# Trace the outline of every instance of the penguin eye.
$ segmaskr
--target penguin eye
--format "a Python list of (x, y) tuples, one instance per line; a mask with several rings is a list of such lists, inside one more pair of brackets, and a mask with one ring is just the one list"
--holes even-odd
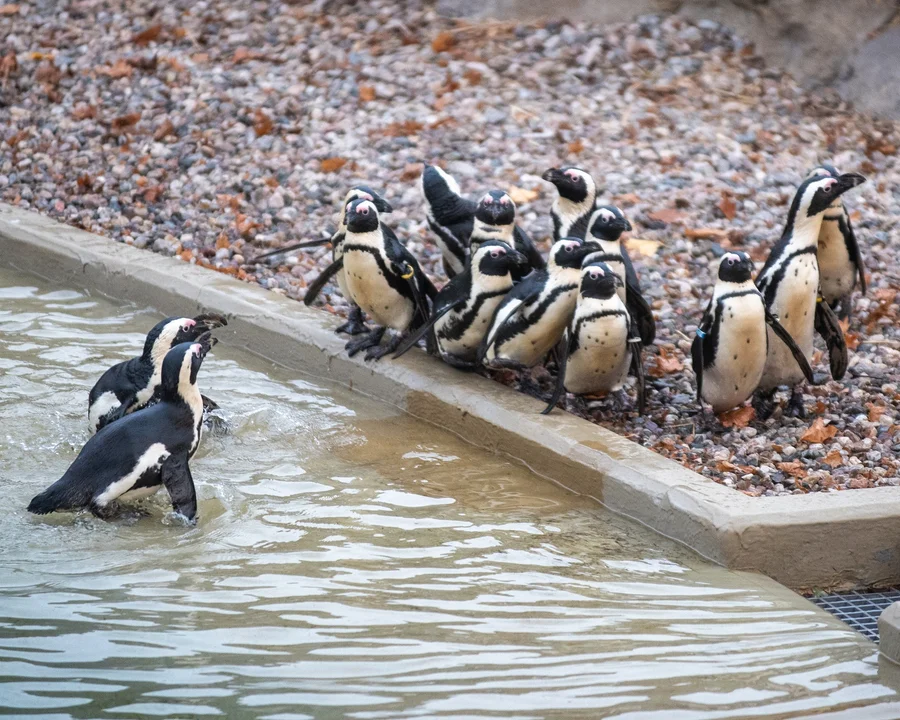
[(729, 266), (733, 266), (735, 263), (735, 259), (733, 258), (729, 258), (728, 261), (727, 260)]
[(367, 206), (364, 205), (358, 209), (359, 213), (363, 215), (368, 215), (369, 211)]
[(598, 273), (594, 272), (591, 272), (590, 274), (590, 278), (593, 280), (597, 280), (599, 276)]
[(490, 254), (492, 258), (497, 258), (501, 256), (502, 252), (498, 249), (493, 249)]
[(580, 182), (581, 178), (578, 173), (572, 170), (568, 170), (565, 174), (572, 182)]
[(568, 252), (572, 252), (573, 248), (573, 246), (568, 244), (564, 246), (565, 251)]

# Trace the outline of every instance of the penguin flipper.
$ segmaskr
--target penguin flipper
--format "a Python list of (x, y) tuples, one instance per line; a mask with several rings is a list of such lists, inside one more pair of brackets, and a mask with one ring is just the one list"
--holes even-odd
[[(306, 306), (310, 306), (330, 279), (338, 273), (343, 267), (343, 257), (333, 262), (309, 285), (303, 301)], [(345, 298), (350, 302), (351, 298)]]
[(248, 263), (253, 264), (272, 256), (289, 252), (299, 249), (318, 247), (326, 244), (331, 241), (326, 238), (302, 242), (279, 248), (254, 256)]
[(867, 284), (864, 263), (850, 218), (848, 214), (845, 212), (839, 220), (839, 226), (845, 241), (850, 259), (856, 268), (859, 278), (861, 295), (867, 294)]
[(632, 344), (631, 370), (636, 380), (636, 389), (639, 415), (644, 415), (646, 404), (646, 389), (645, 376), (642, 355), (642, 347), (643, 341), (638, 335), (629, 338), (628, 342)]
[(832, 378), (836, 380), (841, 380), (845, 374), (849, 364), (848, 351), (842, 328), (837, 317), (832, 309), (821, 298), (817, 298), (814, 324), (816, 332), (822, 337), (826, 344), (829, 354), (829, 361)]
[(691, 346), (692, 365), (696, 379), (696, 387), (697, 403), (701, 410), (703, 405), (702, 398), (703, 372), (704, 364), (704, 360), (703, 339), (698, 334), (694, 339)]
[(195, 522), (197, 511), (197, 501), (195, 487), (188, 463), (188, 454), (171, 455), (163, 464), (161, 468), (161, 477), (163, 484), (170, 496), (175, 512), (184, 516), (191, 522)]
[(137, 401), (136, 394), (132, 393), (120, 401), (118, 406), (99, 419), (97, 426), (97, 431), (118, 420), (126, 416), (132, 408), (136, 409)]
[[(765, 321), (788, 348), (809, 383), (813, 383), (813, 371), (807, 359), (804, 354), (788, 331), (781, 325), (776, 316), (767, 309), (765, 311)], [(835, 316), (835, 322), (842, 341), (843, 341), (843, 335)], [(818, 303), (816, 313), (816, 326), (818, 330), (818, 305), (822, 305), (825, 303)], [(846, 346), (844, 346), (845, 364), (844, 370), (846, 370)], [(829, 312), (833, 313), (829, 307)]]
[(644, 346), (654, 343), (656, 334), (656, 326), (651, 307), (643, 297), (640, 288), (628, 281), (626, 275), (626, 306), (633, 320), (637, 326), (638, 333)]
[(408, 336), (393, 355), (393, 359), (397, 359), (418, 343), (418, 342), (425, 334), (431, 330), (438, 320), (452, 310), (464, 305), (467, 299), (463, 298), (455, 304), (449, 304), (438, 311), (433, 313), (429, 320)]
[(564, 331), (563, 336), (556, 347), (557, 367), (557, 381), (555, 390), (549, 401), (547, 406), (540, 414), (547, 415), (551, 413), (565, 393), (565, 376), (570, 344), (569, 339), (569, 329)]
[(524, 229), (515, 224), (513, 235), (516, 248), (519, 251), (527, 258), (528, 264), (532, 269), (541, 270), (546, 268), (546, 261)]

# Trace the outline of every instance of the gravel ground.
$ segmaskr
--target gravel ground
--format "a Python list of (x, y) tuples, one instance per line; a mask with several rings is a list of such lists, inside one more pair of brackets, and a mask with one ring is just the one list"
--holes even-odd
[[(754, 496), (900, 484), (900, 332), (898, 322), (900, 180), (898, 127), (857, 114), (831, 94), (805, 92), (785, 73), (765, 66), (751, 48), (714, 23), (690, 24), (676, 18), (646, 17), (631, 25), (468, 25), (438, 18), (430, 5), (417, 2), (314, 3), (306, 6), (275, 2), (113, 3), (84, 0), (64, 6), (47, 1), (0, 6), (0, 147), (0, 199), (134, 245), (195, 262), (299, 299), (328, 256), (326, 248), (270, 268), (246, 263), (256, 252), (331, 232), (335, 204), (349, 185), (362, 180), (384, 191), (396, 210), (389, 220), (439, 283), (443, 278), (416, 184), (421, 162), (441, 160), (472, 196), (492, 186), (517, 189), (523, 223), (536, 238), (548, 238), (553, 189), (538, 178), (550, 166), (566, 163), (588, 168), (635, 225), (632, 253), (658, 319), (658, 340), (645, 356), (652, 379), (646, 417), (603, 400), (587, 407), (594, 420), (717, 480)], [(862, 171), (871, 180), (847, 199), (869, 264), (870, 294), (858, 300), (848, 331), (853, 353), (847, 378), (807, 389), (805, 421), (783, 417), (780, 408), (766, 423), (738, 414), (731, 429), (698, 415), (687, 353), (724, 248), (743, 248), (760, 262), (778, 235), (795, 186), (810, 167), (827, 158), (844, 171)], [(330, 310), (343, 314), (347, 306), (331, 286), (322, 294)]]

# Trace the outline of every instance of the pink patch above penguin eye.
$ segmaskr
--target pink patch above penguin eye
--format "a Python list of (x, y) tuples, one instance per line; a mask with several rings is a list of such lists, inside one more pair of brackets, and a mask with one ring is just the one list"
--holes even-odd
[(507, 196), (503, 196), (499, 201), (501, 205), (508, 205), (510, 201), (509, 197)]
[(361, 198), (369, 201), (373, 201), (374, 198), (369, 194), (364, 192), (361, 196)]
[(363, 215), (367, 215), (369, 212), (368, 207), (364, 206), (363, 206), (359, 208), (359, 213)]
[(483, 204), (487, 205), (491, 205), (493, 202), (493, 198), (490, 196), (485, 196), (483, 199)]
[(497, 258), (501, 256), (501, 254), (506, 254), (501, 251), (502, 250), (496, 249), (491, 251), (491, 257), (493, 258)]
[(202, 350), (202, 346), (198, 343), (193, 345), (192, 346), (192, 352), (193, 354), (198, 356), (200, 355)]
[(580, 178), (579, 177), (577, 173), (573, 171), (566, 171), (565, 175), (571, 180), (574, 182), (578, 180)]

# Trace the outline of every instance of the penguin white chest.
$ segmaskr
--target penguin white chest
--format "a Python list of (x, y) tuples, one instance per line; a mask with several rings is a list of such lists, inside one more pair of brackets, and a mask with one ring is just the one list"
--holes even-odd
[[(620, 313), (582, 322), (579, 329), (578, 348), (570, 355), (566, 366), (565, 387), (570, 393), (581, 394), (616, 391), (623, 386), (629, 369), (632, 354), (628, 344), (628, 320), (624, 306), (616, 296), (615, 308), (602, 308), (620, 310)], [(579, 327), (579, 318), (587, 318), (598, 309), (592, 306), (602, 304), (597, 302), (580, 303), (572, 326)], [(610, 301), (604, 301), (603, 305), (611, 305)]]
[(344, 279), (351, 299), (379, 325), (403, 331), (408, 328), (412, 320), (414, 310), (413, 303), (390, 285), (374, 254), (370, 252), (345, 248), (343, 255), (344, 261)]
[(823, 297), (830, 303), (839, 299), (851, 291), (855, 283), (856, 275), (856, 267), (851, 261), (844, 237), (837, 218), (832, 219), (826, 216), (820, 231), (817, 250), (820, 280), (820, 286)]
[[(344, 270), (343, 268), (337, 273), (336, 280), (337, 284), (342, 296), (349, 301), (352, 298), (344, 276)], [(335, 246), (333, 253), (333, 260), (336, 262), (342, 258), (343, 254), (343, 241)]]
[[(161, 480), (152, 484), (144, 476), (150, 474), (158, 474), (161, 465), (170, 455), (164, 443), (152, 443), (137, 460), (131, 471), (123, 477), (112, 483), (93, 499), (96, 504), (103, 507), (117, 498), (129, 496), (125, 499), (132, 499), (149, 494), (158, 490)], [(131, 489), (143, 479), (142, 487), (135, 491)], [(150, 487), (156, 487), (151, 492)]]
[(759, 384), (766, 362), (767, 326), (765, 322), (765, 312), (762, 298), (757, 293), (724, 299), (718, 308), (719, 322), (717, 326), (716, 347), (712, 364), (703, 371), (702, 395), (717, 414), (738, 405), (750, 397)]
[[(541, 293), (541, 297), (524, 310), (523, 317), (526, 324), (522, 330), (507, 340), (492, 347), (496, 357), (514, 361), (529, 367), (537, 365), (543, 358), (559, 341), (565, 329), (577, 297), (577, 283), (549, 286)], [(489, 353), (489, 359), (494, 353)]]
[(472, 303), (467, 304), (461, 312), (451, 312), (436, 323), (435, 330), (439, 351), (443, 354), (451, 355), (464, 360), (474, 361), (476, 357), (478, 348), (488, 330), (490, 321), (497, 307), (503, 299), (503, 295), (499, 294), (481, 301), (469, 323), (469, 317)]

